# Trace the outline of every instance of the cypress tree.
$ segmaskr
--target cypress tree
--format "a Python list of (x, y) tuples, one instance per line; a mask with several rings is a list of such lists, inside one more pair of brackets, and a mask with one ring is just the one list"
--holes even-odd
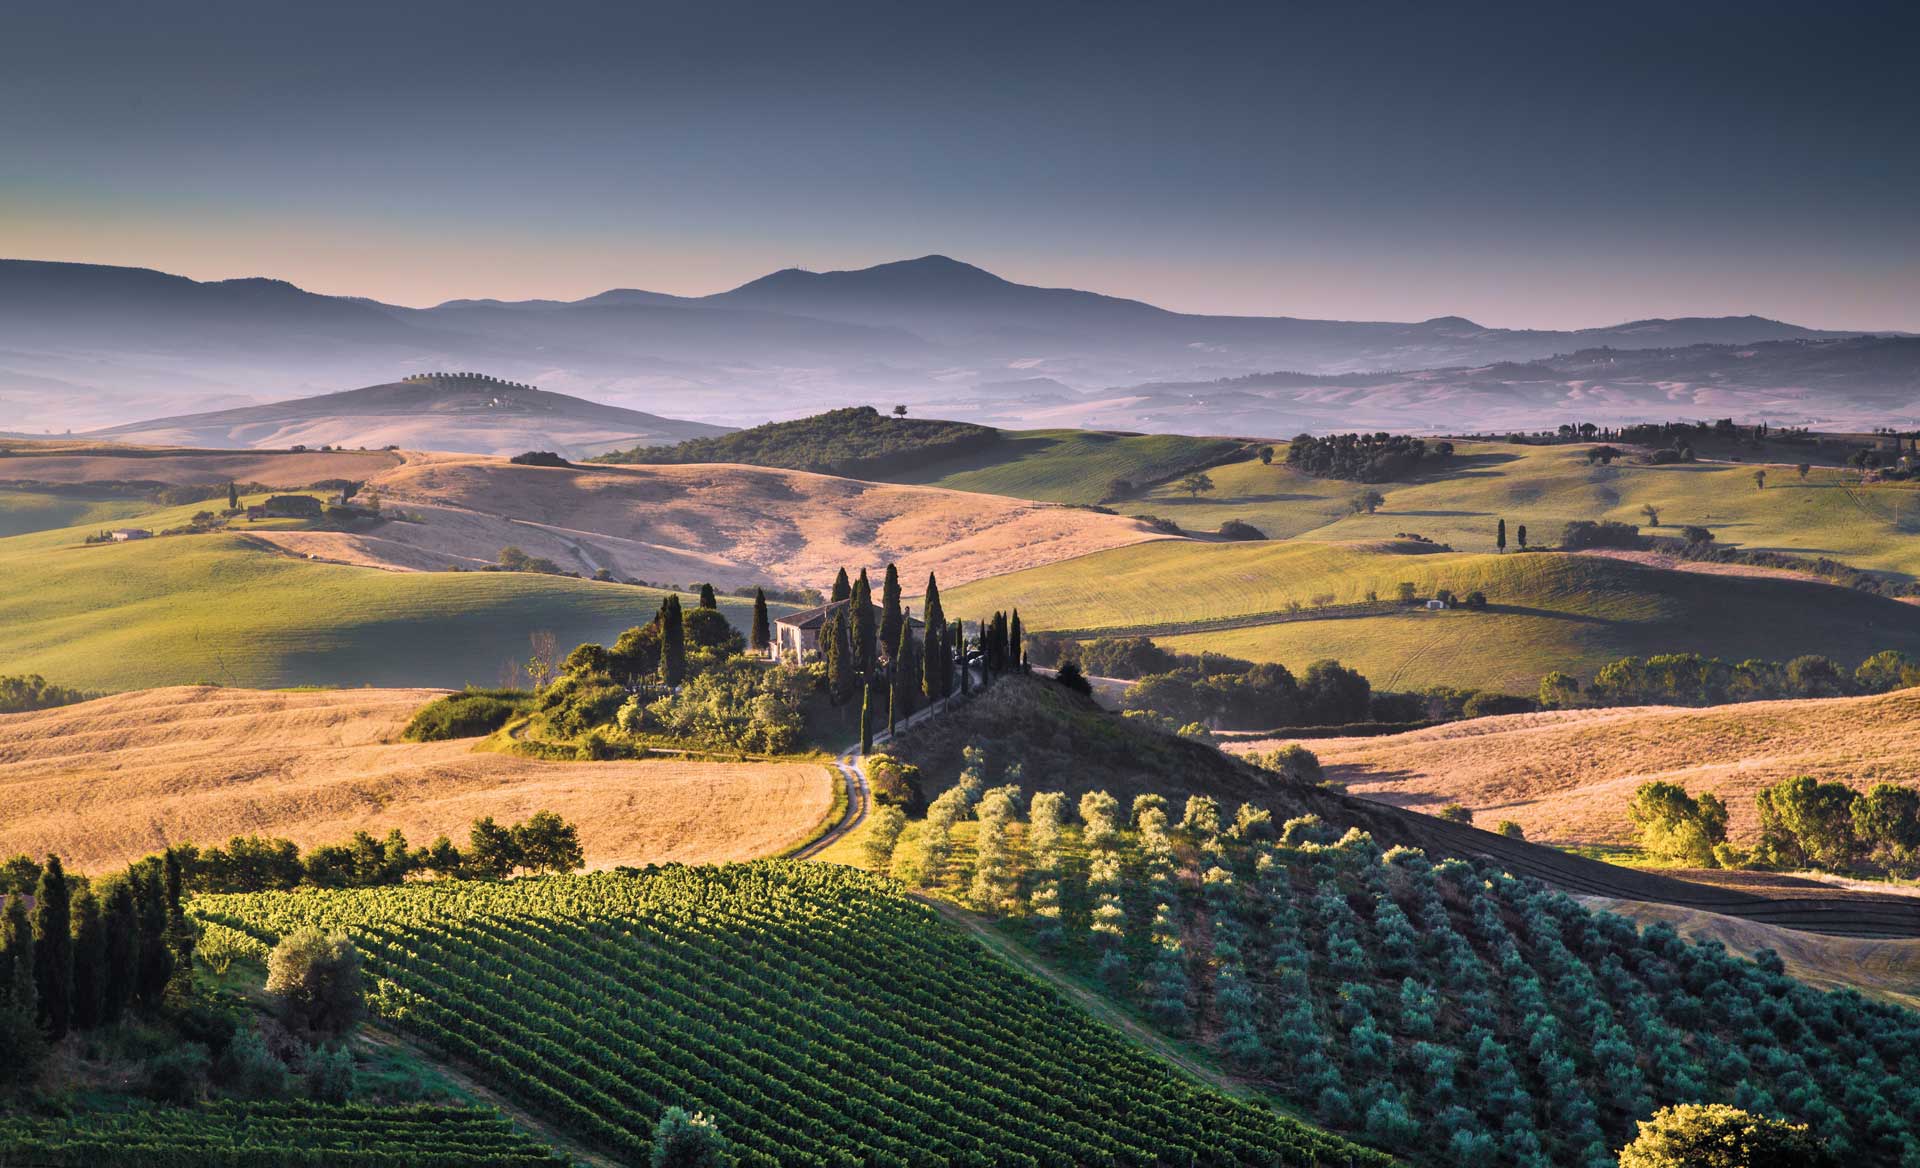
[(106, 938), (105, 977), (102, 986), (101, 1022), (108, 1025), (117, 1022), (134, 999), (140, 962), (139, 941), (139, 915), (134, 888), (130, 878), (124, 877), (114, 882), (106, 898), (103, 921)]
[(134, 974), (133, 1001), (142, 1007), (151, 1009), (162, 1002), (173, 971), (172, 954), (167, 945), (169, 922), (164, 878), (156, 861), (148, 859), (130, 869), (134, 888), (138, 942), (138, 958)]
[(852, 592), (851, 585), (846, 570), (843, 566), (839, 571), (833, 585), (829, 600), (834, 603), (850, 599)]
[(107, 937), (99, 901), (90, 887), (82, 886), (72, 900), (72, 947), (73, 971), (72, 1025), (75, 1030), (89, 1030), (102, 1023), (107, 970)]
[(718, 609), (716, 594), (711, 583), (704, 583), (700, 586), (698, 606), (702, 608)]
[(853, 673), (847, 633), (844, 627), (846, 616), (844, 609), (828, 615), (823, 622), (818, 635), (819, 651), (824, 664), (830, 697), (836, 704), (851, 696)]
[(899, 631), (902, 621), (901, 592), (896, 565), (889, 563), (884, 573), (882, 591), (882, 613), (879, 634), (881, 643), (891, 653), (899, 644)]
[(236, 485), (230, 480), (228, 488), (228, 505), (230, 510), (238, 510), (239, 506), (239, 502)]
[(0, 1016), (0, 1053), (8, 1060), (4, 1070), (6, 1077), (19, 1077), (40, 1053), (40, 1034), (36, 1024), (36, 966), (31, 924), (24, 895), (10, 895), (0, 934)]
[(764, 590), (756, 586), (750, 637), (750, 648), (755, 651), (766, 652), (771, 645), (770, 620)]
[(863, 676), (871, 676), (878, 664), (877, 638), (870, 583), (866, 572), (863, 568), (850, 599), (852, 639), (855, 669)]
[(58, 1041), (72, 1028), (74, 966), (70, 891), (59, 856), (49, 856), (36, 893), (33, 916), (35, 985), (38, 999), (38, 1016), (49, 1038)]
[(1008, 628), (1006, 652), (1007, 668), (1014, 669), (1020, 668), (1024, 660), (1024, 641), (1020, 619), (1017, 608), (1012, 610)]
[(925, 625), (924, 666), (924, 694), (930, 702), (945, 697), (951, 690), (950, 652), (946, 643), (949, 630), (944, 615), (934, 574), (930, 572), (925, 593), (924, 616)]
[(1526, 525), (1522, 524), (1517, 527), (1517, 544), (1520, 550), (1525, 551), (1527, 548), (1527, 530)]
[(1507, 544), (1507, 525), (1503, 517), (1498, 522), (1496, 542), (1497, 550), (1502, 553), (1506, 550)]
[[(963, 695), (970, 694), (970, 669), (966, 659), (967, 651), (964, 621), (956, 620), (951, 624), (948, 636), (948, 643), (952, 648), (952, 664), (958, 669), (960, 690)], [(951, 692), (951, 678), (948, 682), (948, 692)]]
[(662, 639), (661, 666), (663, 681), (667, 687), (679, 686), (685, 675), (686, 659), (682, 607), (677, 593), (671, 593), (663, 600), (660, 616)]
[(863, 685), (863, 696), (860, 720), (861, 730), (861, 752), (863, 756), (871, 754), (873, 745), (873, 687), (871, 683)]
[(910, 629), (910, 621), (903, 615), (891, 656), (893, 690), (891, 706), (895, 720), (904, 721), (913, 714), (915, 698), (920, 689), (920, 671), (915, 656), (915, 646)]
[[(166, 943), (171, 969), (167, 991), (183, 998), (190, 995), (194, 953), (198, 935), (184, 912), (184, 875), (181, 854), (178, 849), (169, 848), (164, 857), (163, 866), (166, 915)], [(405, 857), (405, 848), (402, 840), (400, 855)]]

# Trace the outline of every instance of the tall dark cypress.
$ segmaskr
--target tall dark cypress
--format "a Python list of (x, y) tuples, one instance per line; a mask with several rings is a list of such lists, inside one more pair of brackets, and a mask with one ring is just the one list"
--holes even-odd
[(924, 610), (925, 627), (923, 692), (929, 701), (937, 701), (951, 692), (951, 653), (946, 643), (949, 630), (944, 617), (935, 576), (930, 572), (925, 593)]
[(750, 648), (757, 652), (766, 652), (771, 645), (770, 619), (764, 590), (756, 586), (750, 637)]
[(59, 856), (49, 856), (36, 893), (33, 916), (35, 984), (38, 1002), (38, 1017), (49, 1038), (57, 1041), (71, 1030), (74, 969), (70, 890)]
[(1024, 639), (1018, 609), (1012, 610), (1008, 628), (1006, 656), (1008, 669), (1020, 669), (1024, 660)]
[(874, 706), (874, 685), (870, 682), (862, 685), (863, 695), (860, 717), (861, 735), (861, 752), (863, 756), (871, 754), (873, 748)]
[(230, 480), (228, 490), (228, 503), (230, 511), (239, 509), (239, 503), (236, 484)]
[[(184, 910), (184, 869), (180, 851), (170, 847), (164, 855), (163, 865), (167, 920), (166, 927), (166, 942), (170, 963), (169, 992), (179, 997), (190, 996), (193, 966), (197, 935)], [(404, 841), (399, 852), (405, 857)]]
[(106, 986), (108, 953), (106, 932), (99, 901), (90, 887), (82, 886), (72, 900), (72, 946), (73, 970), (72, 1025), (75, 1030), (88, 1030), (100, 1025), (103, 1019), (104, 997)]
[(862, 676), (871, 676), (877, 666), (878, 660), (877, 630), (875, 622), (870, 583), (864, 568), (854, 586), (850, 600), (852, 640), (855, 667)]
[(106, 937), (105, 978), (102, 987), (101, 1023), (110, 1024), (119, 1021), (136, 996), (140, 960), (140, 924), (137, 899), (131, 876), (119, 879), (112, 885), (105, 902), (103, 921)]
[[(957, 620), (951, 623), (948, 639), (948, 643), (952, 650), (952, 665), (959, 671), (959, 684), (961, 695), (967, 695), (971, 692), (970, 677), (970, 669), (967, 659), (967, 647), (964, 621)], [(947, 688), (951, 692), (951, 679)]]
[(134, 889), (137, 918), (138, 956), (134, 980), (133, 999), (141, 1007), (151, 1009), (162, 1002), (173, 972), (172, 953), (167, 944), (169, 920), (164, 878), (157, 861), (149, 859), (134, 866), (130, 871)]
[(1497, 550), (1502, 553), (1506, 550), (1507, 544), (1507, 527), (1505, 519), (1501, 517), (1498, 521), (1497, 535), (1496, 540)]
[(916, 646), (911, 634), (911, 621), (903, 614), (891, 655), (893, 675), (893, 707), (897, 718), (903, 722), (912, 715), (920, 689), (921, 673), (916, 656)]
[(854, 673), (845, 625), (847, 617), (843, 609), (827, 615), (818, 633), (818, 648), (825, 669), (830, 697), (837, 704), (851, 695)]
[(709, 583), (703, 583), (699, 590), (699, 607), (711, 609), (718, 609), (717, 598), (713, 586)]
[(660, 617), (662, 637), (661, 664), (663, 683), (669, 687), (678, 686), (685, 676), (686, 656), (682, 607), (677, 593), (670, 593), (663, 602)]
[(842, 567), (839, 571), (833, 585), (829, 601), (835, 603), (850, 599), (852, 592), (851, 586), (846, 569)]
[(880, 642), (891, 653), (899, 644), (899, 632), (902, 622), (901, 591), (896, 564), (888, 563), (884, 574), (882, 590), (882, 612), (879, 632)]

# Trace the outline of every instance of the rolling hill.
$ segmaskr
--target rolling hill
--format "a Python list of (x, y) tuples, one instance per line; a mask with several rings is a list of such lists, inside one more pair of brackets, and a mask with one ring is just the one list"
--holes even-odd
[[(1557, 711), (1469, 720), (1398, 735), (1366, 739), (1321, 739), (1310, 744), (1331, 777), (1356, 795), (1429, 813), (1452, 802), (1468, 807), (1483, 825), (1505, 818), (1519, 823), (1531, 840), (1563, 844), (1628, 844), (1634, 835), (1625, 810), (1638, 784), (1656, 779), (1679, 783), (1693, 793), (1712, 792), (1730, 809), (1729, 837), (1747, 847), (1759, 831), (1753, 797), (1761, 787), (1801, 774), (1864, 788), (1883, 781), (1914, 783), (1920, 773), (1920, 690), (1902, 690), (1879, 696), (1835, 699), (1774, 701), (1694, 709), (1666, 707)], [(1273, 742), (1234, 744), (1231, 749), (1269, 749)]]
[(825, 589), (841, 566), (878, 568), (895, 561), (907, 579), (922, 581), (930, 570), (956, 583), (1162, 536), (1133, 520), (1076, 509), (932, 488), (865, 482), (802, 472), (732, 465), (535, 467), (477, 456), (409, 456), (407, 464), (371, 479), (368, 486), (418, 520), (354, 533), (271, 533), (262, 537), (299, 554), (370, 566), (421, 569), (473, 568), (492, 562), (509, 543), (585, 575), (606, 567), (618, 578), (729, 586), (766, 583)]
[[(569, 302), (462, 299), (423, 309), (314, 294), (270, 278), (199, 282), (146, 269), (0, 260), (0, 394), (16, 429), (59, 430), (117, 424), (130, 416), (176, 416), (322, 392), (333, 385), (385, 383), (422, 368), (480, 369), (637, 409), (695, 401), (702, 420), (746, 425), (859, 400), (908, 403), (1017, 427), (1073, 425), (1164, 432), (1295, 432), (1307, 425), (1355, 425), (1370, 396), (1382, 402), (1365, 424), (1399, 428), (1428, 422), (1421, 395), (1443, 402), (1436, 425), (1458, 425), (1462, 387), (1413, 388), (1389, 401), (1380, 390), (1317, 405), (1337, 384), (1299, 396), (1277, 417), (1259, 393), (1215, 382), (1289, 368), (1312, 378), (1382, 370), (1478, 369), (1587, 350), (1763, 343), (1851, 336), (1752, 317), (1649, 320), (1574, 331), (1495, 328), (1448, 315), (1418, 322), (1362, 322), (1185, 314), (1094, 292), (1018, 284), (945, 256), (929, 256), (852, 271), (782, 271), (709, 296), (677, 296), (628, 288)], [(1648, 399), (1638, 406), (1659, 417), (1705, 412), (1705, 392), (1674, 403)], [(1559, 421), (1555, 400), (1537, 403), (1533, 425)], [(1475, 400), (1488, 409), (1515, 391), (1498, 386)], [(1009, 376), (1035, 381), (1028, 392), (1006, 393)], [(1740, 386), (1737, 379), (1714, 387), (1723, 397)]]
[(674, 442), (726, 432), (725, 428), (634, 411), (479, 375), (435, 374), (314, 397), (126, 424), (88, 433), (80, 437), (106, 442), (214, 448), (317, 446), (388, 447), (509, 455), (531, 450), (548, 450), (577, 458), (615, 447)]
[[(1693, 651), (1734, 660), (1821, 653), (1851, 665), (1884, 648), (1920, 649), (1920, 608), (1822, 583), (1757, 576), (1711, 576), (1592, 556), (1545, 553), (1513, 555), (1431, 552), (1422, 545), (1392, 540), (1345, 543), (1301, 541), (1229, 544), (1164, 540), (1010, 574), (942, 593), (947, 612), (972, 616), (1016, 606), (1030, 629), (1147, 635), (1180, 652), (1212, 651), (1299, 668), (1328, 656), (1360, 669), (1382, 690), (1445, 684), (1531, 694), (1546, 671), (1562, 670), (1589, 678), (1600, 665), (1626, 655)], [(1485, 611), (1404, 609), (1343, 616), (1336, 606), (1364, 601), (1370, 592), (1391, 600), (1401, 582), (1411, 583), (1422, 598), (1441, 588), (1487, 595)], [(1324, 617), (1311, 611), (1326, 597), (1337, 609)]]
[(44, 711), (0, 716), (0, 793), (10, 810), (0, 830), (0, 853), (58, 853), (77, 871), (104, 871), (175, 843), (222, 844), (233, 835), (270, 834), (305, 846), (342, 841), (360, 829), (380, 836), (398, 827), (418, 846), (446, 833), (459, 842), (474, 818), (520, 819), (550, 809), (576, 825), (590, 867), (745, 860), (776, 853), (806, 838), (833, 811), (838, 778), (827, 766), (803, 763), (731, 763), (667, 760), (579, 763), (545, 762), (475, 749), (471, 740), (416, 743), (397, 740), (408, 719), (436, 691), (358, 689), (288, 692), (176, 686), (125, 694)]

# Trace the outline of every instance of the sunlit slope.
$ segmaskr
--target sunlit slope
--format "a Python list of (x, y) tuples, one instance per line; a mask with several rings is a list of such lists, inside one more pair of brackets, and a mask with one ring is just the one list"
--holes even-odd
[[(37, 672), (68, 685), (111, 690), (206, 681), (232, 685), (431, 685), (494, 684), (506, 669), (527, 661), (531, 633), (551, 630), (563, 650), (586, 639), (609, 640), (625, 627), (651, 619), (664, 593), (631, 586), (519, 573), (399, 573), (296, 559), (238, 533), (165, 537), (125, 544), (81, 546), (87, 529), (61, 529), (0, 540), (0, 666), (11, 672)], [(140, 522), (156, 530), (186, 520), (197, 506), (145, 515)], [(747, 620), (749, 601), (727, 600), (721, 603), (738, 624)]]
[(117, 525), (122, 521), (153, 509), (152, 505), (139, 500), (94, 498), (26, 490), (0, 490), (0, 538), (40, 531), (78, 526), (98, 526)]
[[(1207, 649), (1296, 667), (1329, 655), (1362, 669), (1377, 685), (1401, 688), (1445, 683), (1531, 693), (1544, 672), (1559, 669), (1587, 676), (1607, 661), (1626, 655), (1689, 650), (1735, 659), (1823, 653), (1850, 665), (1883, 647), (1920, 651), (1920, 608), (1844, 589), (1796, 580), (1696, 575), (1594, 557), (1554, 554), (1407, 554), (1407, 545), (1298, 542), (1243, 544), (1152, 543), (1111, 551), (953, 589), (944, 597), (946, 610), (970, 618), (1017, 605), (1028, 628), (1146, 633), (1172, 648), (1192, 652)], [(1335, 605), (1395, 597), (1400, 582), (1411, 583), (1418, 594), (1485, 592), (1487, 611), (1402, 609), (1368, 615), (1309, 620), (1318, 600), (1330, 597)]]
[[(1112, 481), (1149, 482), (1232, 450), (1238, 444), (1230, 440), (1173, 435), (1128, 435), (1097, 431), (1064, 429), (1005, 432), (1002, 442), (961, 458), (941, 461), (916, 472), (886, 476), (895, 481), (930, 484), (960, 490), (1060, 502), (1093, 503), (1106, 499)], [(1129, 511), (1128, 502), (1114, 505), (1118, 510)]]
[[(1753, 465), (1703, 463), (1650, 466), (1623, 463), (1589, 466), (1582, 446), (1537, 447), (1464, 442), (1449, 468), (1405, 483), (1364, 484), (1315, 478), (1285, 468), (1283, 445), (1271, 467), (1251, 460), (1211, 469), (1215, 491), (1195, 497), (1168, 485), (1118, 509), (1162, 514), (1192, 531), (1210, 531), (1229, 518), (1249, 522), (1273, 539), (1356, 540), (1414, 532), (1464, 551), (1492, 551), (1499, 519), (1508, 521), (1510, 547), (1517, 546), (1518, 526), (1525, 524), (1533, 546), (1554, 545), (1569, 521), (1611, 519), (1639, 525), (1651, 533), (1678, 536), (1683, 525), (1706, 525), (1722, 542), (1832, 557), (1862, 567), (1920, 574), (1920, 487), (1896, 483), (1860, 485), (1856, 473), (1816, 467), (1803, 481), (1792, 466), (1768, 466), (1765, 489), (1755, 487)], [(1368, 489), (1380, 491), (1386, 503), (1373, 515), (1353, 513), (1352, 498)], [(1662, 527), (1650, 527), (1642, 509), (1649, 505), (1658, 512)]]

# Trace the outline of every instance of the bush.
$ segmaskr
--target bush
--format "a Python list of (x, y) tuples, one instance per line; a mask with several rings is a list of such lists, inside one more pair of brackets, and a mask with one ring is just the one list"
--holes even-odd
[(1267, 539), (1266, 534), (1250, 524), (1240, 520), (1230, 519), (1222, 522), (1217, 533), (1225, 539), (1240, 541), (1258, 541)]
[(199, 1043), (187, 1042), (167, 1050), (148, 1060), (145, 1088), (148, 1097), (157, 1101), (183, 1105), (193, 1104), (201, 1100), (206, 1092), (211, 1059), (207, 1048)]
[(1519, 840), (1525, 840), (1524, 832), (1520, 824), (1511, 820), (1500, 820), (1496, 826), (1495, 833), (1504, 837)]
[(1619, 1153), (1619, 1168), (1834, 1168), (1839, 1163), (1802, 1126), (1752, 1114), (1721, 1104), (1689, 1104), (1664, 1108), (1639, 1124), (1638, 1136)]
[(1442, 807), (1436, 814), (1437, 818), (1453, 822), (1470, 825), (1473, 823), (1473, 812), (1462, 804), (1453, 803)]
[(339, 1037), (354, 1027), (365, 1013), (360, 955), (353, 941), (343, 933), (326, 935), (309, 925), (285, 935), (269, 955), (266, 992), (277, 1000), (282, 1019), (293, 1033), (307, 1039)]
[(531, 694), (517, 690), (483, 690), (469, 689), (437, 699), (418, 711), (409, 722), (401, 736), (407, 740), (420, 742), (479, 737), (496, 732), (515, 716), (531, 708)]
[(269, 1049), (265, 1039), (258, 1030), (252, 1028), (239, 1032), (229, 1044), (219, 1063), (219, 1076), (229, 1090), (249, 1098), (276, 1098), (285, 1094), (288, 1084), (288, 1074), (285, 1066)]
[(336, 1105), (346, 1103), (352, 1097), (356, 1084), (355, 1060), (351, 1051), (344, 1046), (333, 1049), (316, 1048), (307, 1055), (305, 1069), (305, 1081), (308, 1093), (317, 1102)]
[(549, 467), (568, 467), (573, 464), (555, 452), (547, 451), (528, 451), (510, 458), (510, 462), (514, 464)]
[(1563, 550), (1573, 551), (1589, 548), (1614, 548), (1643, 549), (1647, 542), (1641, 535), (1638, 526), (1612, 521), (1590, 521), (1582, 520), (1569, 522), (1564, 529), (1561, 544)]
[(653, 1147), (649, 1162), (651, 1168), (723, 1168), (734, 1161), (715, 1122), (699, 1112), (690, 1113), (679, 1107), (668, 1107), (655, 1125)]
[(867, 755), (864, 765), (873, 801), (878, 805), (897, 807), (910, 812), (917, 810), (924, 805), (919, 785), (921, 774), (918, 767), (904, 762), (888, 754)]
[(1076, 662), (1070, 660), (1062, 663), (1056, 672), (1054, 680), (1063, 687), (1085, 696), (1092, 696), (1092, 687)]

